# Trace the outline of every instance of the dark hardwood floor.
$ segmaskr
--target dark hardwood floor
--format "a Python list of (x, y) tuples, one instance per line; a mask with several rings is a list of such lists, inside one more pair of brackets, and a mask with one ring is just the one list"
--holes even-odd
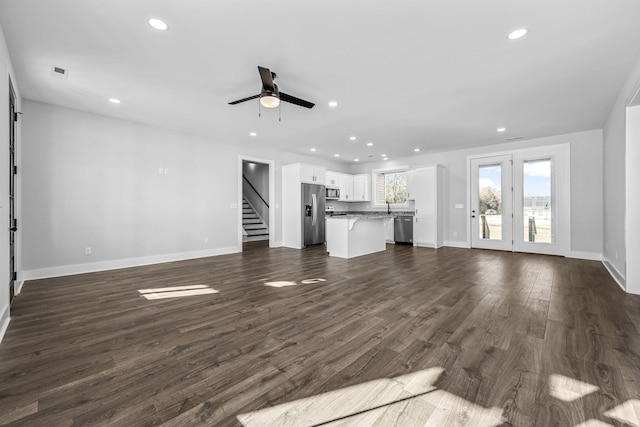
[[(127, 426), (241, 426), (236, 416), (348, 387), (438, 368), (443, 370), (434, 383), (440, 403), (427, 406), (429, 393), (387, 406), (394, 409), (375, 422), (361, 418), (334, 420), (328, 408), (318, 425), (409, 425), (420, 417), (420, 425), (588, 426), (640, 424), (640, 297), (624, 294), (599, 262), (527, 254), (448, 248), (436, 250), (391, 244), (386, 252), (345, 260), (328, 257), (322, 246), (304, 250), (268, 249), (263, 241), (247, 244), (244, 253), (143, 267), (27, 282), (12, 306), (12, 319), (0, 349), (0, 424), (25, 426), (104, 425)], [(138, 290), (200, 285), (216, 289), (219, 293), (149, 300)], [(498, 422), (475, 420), (472, 409), (498, 408)], [(363, 411), (352, 395), (345, 403)], [(445, 400), (457, 401), (447, 410)], [(412, 410), (416, 418), (401, 415)]]

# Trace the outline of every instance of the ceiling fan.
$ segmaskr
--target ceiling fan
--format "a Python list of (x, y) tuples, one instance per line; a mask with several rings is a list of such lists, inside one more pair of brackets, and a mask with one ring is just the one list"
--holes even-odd
[(262, 81), (262, 89), (260, 94), (252, 96), (231, 102), (229, 102), (230, 105), (234, 105), (257, 98), (260, 98), (260, 104), (266, 108), (275, 108), (279, 107), (281, 101), (290, 103), (307, 108), (312, 108), (315, 104), (287, 94), (279, 91), (278, 86), (273, 82), (276, 77), (276, 73), (271, 71), (267, 68), (258, 66), (259, 73)]

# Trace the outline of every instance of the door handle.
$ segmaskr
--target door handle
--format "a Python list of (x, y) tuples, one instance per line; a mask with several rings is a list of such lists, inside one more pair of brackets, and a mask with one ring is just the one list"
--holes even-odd
[(471, 218), (475, 218), (476, 217), (475, 214), (475, 210), (472, 210), (472, 213)]
[(10, 231), (15, 232), (18, 230), (17, 227), (12, 227), (11, 226)]

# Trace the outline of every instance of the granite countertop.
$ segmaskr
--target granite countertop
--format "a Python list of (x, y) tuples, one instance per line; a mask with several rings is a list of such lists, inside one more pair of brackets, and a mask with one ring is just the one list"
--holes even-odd
[(411, 216), (415, 215), (413, 211), (392, 211), (389, 215), (387, 212), (379, 211), (380, 212), (372, 211), (361, 211), (359, 212), (354, 211), (350, 212), (335, 212), (332, 214), (327, 214), (326, 217), (331, 218), (358, 219), (375, 219), (394, 218), (398, 216)]

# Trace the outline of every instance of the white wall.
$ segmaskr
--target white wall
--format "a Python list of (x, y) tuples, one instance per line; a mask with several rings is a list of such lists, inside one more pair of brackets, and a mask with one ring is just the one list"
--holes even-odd
[(640, 294), (640, 223), (638, 219), (638, 214), (640, 211), (640, 192), (638, 188), (640, 181), (640, 168), (637, 163), (640, 158), (640, 105), (627, 108), (626, 119), (626, 156), (627, 160), (626, 177), (627, 186), (626, 197), (626, 252), (627, 256), (626, 275), (626, 290), (631, 293)]
[[(46, 104), (25, 100), (23, 104), (24, 138), (23, 172), (24, 180), (24, 279), (52, 276), (238, 251), (238, 243), (238, 155), (253, 156), (276, 161), (276, 188), (280, 188), (281, 177), (279, 167), (283, 164), (298, 162), (318, 163), (315, 158), (286, 154), (242, 145), (234, 141), (214, 141), (209, 138), (164, 129)], [(168, 169), (169, 175), (159, 174), (159, 168)], [(85, 255), (85, 247), (92, 247), (92, 255)], [(333, 167), (338, 165), (324, 162), (324, 166)], [(276, 211), (276, 224), (282, 216)], [(279, 229), (275, 239), (281, 240)]]
[[(8, 196), (9, 192), (9, 172), (8, 139), (10, 122), (9, 117), (9, 79), (10, 77), (17, 97), (17, 110), (20, 111), (21, 103), (18, 86), (12, 66), (2, 28), (0, 27), (0, 142), (0, 187), (0, 237), (0, 342), (8, 325), (10, 315), (9, 310), (10, 283), (9, 254), (9, 236), (7, 224), (9, 224)], [(19, 253), (20, 249), (20, 230), (16, 235), (16, 250), (18, 251), (16, 269), (20, 269), (21, 258)], [(18, 124), (18, 132), (16, 136), (18, 161), (20, 154), (20, 124)], [(16, 214), (20, 219), (20, 199), (17, 199)]]
[[(415, 166), (434, 164), (440, 164), (445, 167), (443, 200), (444, 206), (444, 231), (446, 244), (464, 246), (468, 243), (467, 228), (467, 156), (535, 147), (569, 143), (571, 147), (571, 223), (572, 235), (571, 248), (573, 256), (600, 259), (602, 249), (602, 132), (598, 130), (583, 132), (461, 150), (420, 155), (372, 165), (360, 165), (352, 167), (352, 173), (362, 173), (371, 169), (404, 165)], [(455, 204), (462, 204), (465, 209), (455, 209)]]
[(626, 206), (625, 195), (626, 189), (629, 184), (637, 185), (637, 181), (628, 181), (626, 175), (627, 150), (626, 143), (626, 108), (630, 103), (640, 84), (640, 58), (638, 58), (612, 106), (603, 130), (604, 160), (604, 230), (604, 252), (603, 257), (605, 264), (621, 283), (625, 287), (626, 266), (632, 262), (640, 264), (640, 259), (628, 259), (625, 241), (625, 214)]

